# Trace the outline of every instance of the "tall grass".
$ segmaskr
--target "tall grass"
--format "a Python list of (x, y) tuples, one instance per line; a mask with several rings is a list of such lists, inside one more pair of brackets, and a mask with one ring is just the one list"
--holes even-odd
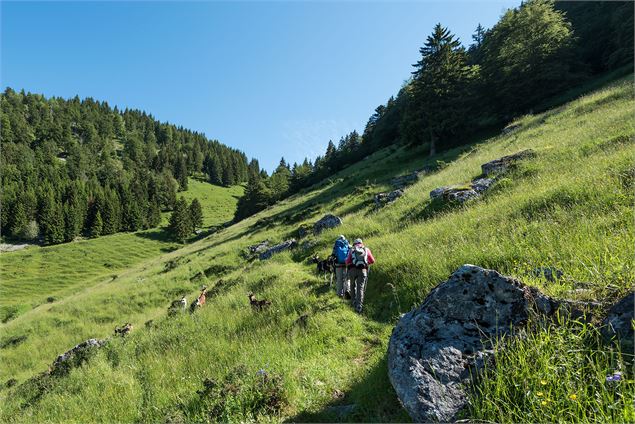
[[(89, 337), (109, 337), (115, 324), (130, 321), (136, 328), (129, 337), (113, 339), (83, 366), (58, 379), (42, 392), (28, 392), (31, 383), (0, 390), (0, 420), (22, 422), (59, 421), (183, 421), (208, 420), (309, 421), (407, 421), (386, 375), (386, 346), (397, 317), (421, 301), (431, 289), (464, 262), (492, 268), (535, 286), (552, 296), (612, 302), (633, 286), (633, 168), (634, 102), (631, 80), (623, 80), (552, 111), (519, 118), (520, 130), (429, 158), (424, 156), (424, 149), (389, 148), (376, 153), (318, 185), (204, 239), (144, 261), (112, 281), (67, 296), (22, 315), (2, 326), (3, 339), (27, 335), (26, 341), (1, 349), (0, 383), (12, 377), (23, 383), (50, 364), (56, 355)], [(550, 421), (633, 420), (626, 399), (632, 395), (632, 383), (622, 384), (619, 397), (603, 385), (601, 377), (617, 368), (621, 357), (597, 340), (590, 328), (573, 323), (558, 327), (537, 328), (518, 341), (509, 340), (496, 363), (473, 388), (471, 416), (498, 421)], [(371, 271), (364, 313), (356, 315), (347, 303), (335, 297), (307, 259), (316, 253), (326, 256), (338, 234), (363, 238), (378, 260)], [(483, 198), (457, 207), (438, 208), (429, 201), (429, 191), (441, 185), (464, 184), (480, 174), (481, 163), (527, 148), (535, 149), (537, 157), (522, 163)], [(298, 227), (309, 226), (327, 212), (343, 216), (343, 226), (301, 239), (299, 248), (264, 261), (250, 260), (245, 247), (266, 238), (275, 243), (297, 235)], [(376, 192), (389, 190), (391, 177), (427, 166), (438, 167), (415, 184), (395, 203), (376, 211), (371, 200)], [(192, 315), (166, 317), (168, 303), (184, 294), (191, 300), (203, 283), (211, 289), (206, 306)], [(537, 266), (554, 266), (565, 271), (565, 277), (552, 283), (533, 276), (530, 271)], [(273, 305), (261, 313), (251, 310), (246, 295), (250, 290)], [(539, 388), (554, 403), (536, 404), (533, 395)], [(583, 282), (591, 289), (583, 294), (570, 291)], [(559, 407), (568, 412), (556, 416)]]

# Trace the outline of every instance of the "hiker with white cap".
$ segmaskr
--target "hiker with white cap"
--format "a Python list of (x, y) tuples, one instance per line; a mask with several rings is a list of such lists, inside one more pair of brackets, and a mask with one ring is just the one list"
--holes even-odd
[(350, 291), (350, 279), (347, 277), (346, 262), (351, 246), (344, 235), (340, 235), (336, 241), (333, 248), (332, 255), (335, 259), (336, 292), (339, 297), (346, 297), (350, 299), (351, 296)]
[(362, 240), (359, 238), (354, 241), (352, 248), (350, 249), (345, 263), (348, 267), (348, 274), (353, 290), (354, 305), (357, 312), (361, 313), (363, 305), (364, 297), (368, 275), (368, 271), (371, 264), (375, 263), (375, 260), (370, 249), (364, 245)]

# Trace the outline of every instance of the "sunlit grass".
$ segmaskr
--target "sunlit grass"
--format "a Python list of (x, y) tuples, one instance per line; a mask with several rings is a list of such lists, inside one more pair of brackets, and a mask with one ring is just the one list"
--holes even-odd
[[(424, 156), (425, 148), (388, 148), (343, 171), (321, 185), (294, 196), (246, 220), (172, 252), (162, 252), (129, 267), (115, 279), (78, 292), (67, 292), (54, 302), (24, 313), (1, 327), (3, 338), (28, 335), (21, 344), (0, 350), (0, 383), (14, 377), (21, 383), (47, 367), (59, 353), (90, 337), (109, 337), (115, 325), (130, 321), (136, 328), (126, 339), (114, 339), (84, 366), (61, 378), (37, 401), (18, 387), (2, 389), (0, 419), (22, 422), (61, 421), (190, 421), (194, 420), (323, 421), (408, 421), (387, 379), (385, 353), (390, 333), (399, 315), (420, 303), (430, 290), (464, 262), (494, 268), (558, 298), (580, 296), (569, 291), (582, 281), (590, 286), (585, 298), (612, 302), (634, 285), (633, 252), (633, 111), (632, 82), (629, 78), (554, 111), (519, 118), (522, 127), (513, 134), (495, 137), (430, 159)], [(509, 342), (496, 363), (472, 389), (470, 415), (486, 420), (507, 422), (578, 421), (632, 421), (633, 384), (625, 382), (617, 394), (601, 380), (620, 365), (619, 355), (600, 342), (591, 327), (568, 323), (562, 327), (537, 326), (522, 340)], [(371, 272), (364, 314), (358, 315), (329, 291), (306, 259), (315, 253), (326, 256), (338, 234), (362, 238), (372, 248), (378, 262)], [(441, 185), (466, 183), (480, 174), (481, 163), (527, 148), (535, 149), (537, 158), (522, 163), (483, 198), (460, 207), (437, 209), (430, 205), (429, 191)], [(245, 246), (266, 239), (276, 242), (296, 236), (299, 226), (310, 225), (328, 211), (343, 216), (343, 226), (306, 238), (314, 243), (264, 262), (247, 260)], [(446, 163), (409, 188), (400, 200), (376, 212), (372, 200), (374, 193), (389, 190), (391, 177), (436, 164), (438, 159)], [(185, 293), (190, 301), (203, 283), (215, 292), (197, 314), (165, 318), (168, 303)], [(535, 278), (529, 271), (538, 266), (553, 266), (563, 270), (566, 277), (554, 283)], [(250, 309), (247, 292), (272, 301), (271, 309), (258, 314)], [(69, 259), (66, 274), (77, 280), (95, 271)], [(42, 297), (48, 296), (44, 271), (29, 267), (29, 285), (39, 282)], [(261, 369), (278, 377), (275, 390), (258, 386), (256, 375)], [(222, 387), (213, 400), (200, 396), (204, 379), (212, 379)], [(280, 393), (283, 398), (280, 409), (262, 406), (273, 402), (267, 393)], [(240, 368), (240, 383), (233, 389), (222, 384)], [(29, 296), (15, 285), (7, 289), (6, 296)], [(20, 275), (19, 263), (12, 272)]]

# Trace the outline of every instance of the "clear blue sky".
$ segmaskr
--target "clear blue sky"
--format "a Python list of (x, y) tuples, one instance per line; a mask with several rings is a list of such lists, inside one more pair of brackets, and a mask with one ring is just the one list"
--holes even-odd
[(1, 6), (1, 85), (51, 96), (72, 97), (76, 95), (107, 101), (112, 106), (142, 109), (159, 119), (201, 132), (260, 160), (261, 165), (270, 171), (283, 155), (290, 163), (323, 153), (330, 138), (335, 141), (355, 128), (361, 132), (373, 109), (397, 92), (419, 57), (418, 49), (437, 22), (449, 27), (466, 45), (478, 23), (491, 28), (506, 8), (516, 6), (520, 1), (384, 2), (136, 2), (44, 2), (3, 2)]

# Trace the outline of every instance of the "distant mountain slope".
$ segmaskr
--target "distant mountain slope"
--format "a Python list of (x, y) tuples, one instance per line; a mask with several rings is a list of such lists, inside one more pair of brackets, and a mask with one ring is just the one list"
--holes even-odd
[[(22, 251), (0, 254), (0, 322), (7, 322), (41, 305), (56, 302), (66, 297), (104, 282), (109, 282), (127, 272), (126, 270), (157, 256), (178, 249), (181, 245), (172, 240), (163, 227), (132, 233), (122, 233), (55, 246), (44, 247), (32, 246)], [(216, 186), (190, 179), (188, 191), (180, 193), (187, 198), (198, 198), (203, 208), (203, 233), (205, 234), (224, 223), (231, 221), (235, 211), (238, 197), (243, 193), (243, 187), (237, 186), (226, 188)], [(163, 226), (167, 225), (169, 213), (164, 213)]]
[[(556, 298), (593, 299), (611, 302), (635, 284), (632, 251), (635, 229), (633, 223), (633, 149), (635, 101), (631, 76), (559, 108), (517, 119), (515, 130), (423, 160), (424, 149), (385, 148), (319, 184), (204, 239), (130, 268), (116, 280), (65, 298), (3, 326), (0, 381), (17, 378), (18, 384), (2, 390), (2, 419), (18, 422), (49, 421), (189, 422), (194, 421), (408, 421), (388, 381), (385, 364), (387, 341), (397, 317), (422, 301), (430, 289), (465, 262), (510, 274)], [(602, 372), (613, 370), (621, 358), (589, 337), (587, 327), (566, 326), (561, 329), (537, 330), (542, 344), (557, 347), (557, 358), (546, 357), (551, 351), (533, 349), (531, 337), (506, 353), (510, 376), (473, 393), (471, 416), (490, 421), (586, 421), (632, 421), (635, 390), (631, 375), (617, 388), (606, 386)], [(361, 237), (373, 250), (378, 262), (371, 270), (365, 309), (360, 316), (328, 289), (308, 259), (317, 253), (325, 257), (340, 232), (350, 238)], [(524, 149), (533, 149), (537, 156), (524, 161), (498, 181), (482, 198), (459, 205), (445, 205), (430, 200), (429, 192), (438, 187), (466, 183), (481, 174), (481, 164)], [(126, 322), (135, 325), (131, 335), (113, 339), (83, 365), (60, 377), (24, 381), (47, 367), (59, 353), (90, 337), (107, 337), (115, 326)], [(265, 261), (249, 260), (247, 246), (267, 239), (274, 243), (298, 236), (327, 212), (343, 217), (343, 226), (299, 239), (299, 247)], [(428, 171), (395, 202), (376, 211), (373, 195), (393, 189), (391, 178), (423, 169)], [(169, 303), (185, 294), (189, 303), (204, 283), (210, 288), (206, 305), (195, 313), (166, 317)], [(532, 268), (549, 265), (563, 270), (567, 278), (552, 283), (531, 275)], [(259, 313), (248, 306), (247, 292), (272, 302), (271, 308)], [(588, 282), (590, 291), (573, 293), (574, 281)], [(550, 396), (544, 404), (526, 396), (539, 392)], [(538, 355), (529, 362), (526, 352)], [(522, 391), (510, 390), (522, 383)]]

